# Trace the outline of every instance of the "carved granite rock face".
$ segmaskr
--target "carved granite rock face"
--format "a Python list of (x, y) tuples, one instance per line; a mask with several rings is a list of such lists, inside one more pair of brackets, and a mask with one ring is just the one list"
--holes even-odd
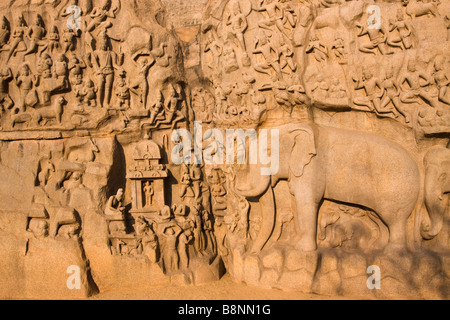
[(383, 298), (394, 297), (446, 298), (450, 293), (449, 143), (450, 131), (450, 23), (450, 3), (443, 1), (270, 0), (124, 1), (120, 0), (6, 1), (0, 5), (0, 197), (3, 205), (0, 211), (0, 298), (79, 298), (106, 291), (139, 290), (155, 286), (198, 285), (220, 280), (226, 268), (234, 281), (256, 286), (309, 293)]

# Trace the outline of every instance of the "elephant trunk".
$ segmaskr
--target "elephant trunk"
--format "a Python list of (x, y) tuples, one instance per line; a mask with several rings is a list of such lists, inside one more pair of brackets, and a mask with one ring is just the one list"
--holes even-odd
[(441, 169), (436, 166), (429, 166), (426, 170), (426, 177), (424, 194), (425, 198), (425, 205), (430, 218), (430, 222), (423, 222), (421, 226), (421, 234), (424, 239), (430, 240), (437, 236), (442, 229), (444, 217), (449, 204), (448, 201), (448, 197), (445, 197), (445, 193), (450, 192), (442, 187), (446, 187), (439, 183)]
[[(248, 198), (254, 198), (259, 197), (265, 193), (269, 187), (271, 180), (271, 176), (260, 175), (259, 168), (258, 166), (258, 170), (250, 170), (247, 172), (238, 172), (237, 175), (236, 191), (242, 196)], [(251, 164), (250, 167), (254, 167)]]

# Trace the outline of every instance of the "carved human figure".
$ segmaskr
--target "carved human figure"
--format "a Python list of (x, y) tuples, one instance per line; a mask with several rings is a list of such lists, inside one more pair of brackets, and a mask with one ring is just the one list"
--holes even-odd
[(119, 80), (116, 84), (115, 89), (115, 93), (117, 98), (118, 108), (121, 109), (123, 108), (128, 109), (130, 108), (130, 98), (131, 100), (130, 89), (128, 83), (126, 79), (126, 72), (125, 70), (121, 70), (119, 74)]
[(386, 71), (386, 76), (384, 81), (383, 81), (382, 85), (385, 90), (385, 94), (382, 100), (381, 109), (385, 109), (387, 105), (391, 102), (399, 113), (405, 117), (405, 122), (410, 124), (410, 119), (409, 115), (404, 108), (403, 104), (400, 100), (400, 89), (394, 78), (394, 70), (392, 65), (388, 65)]
[(28, 29), (27, 36), (30, 40), (30, 44), (28, 50), (24, 53), (24, 57), (25, 56), (38, 52), (39, 47), (44, 47), (46, 46), (45, 39), (47, 32), (45, 28), (44, 22), (42, 18), (38, 13), (35, 18), (35, 20), (34, 25), (30, 26)]
[(153, 203), (154, 189), (152, 183), (149, 181), (147, 181), (144, 185), (143, 192), (144, 190), (145, 198), (145, 207), (150, 207)]
[(59, 32), (57, 26), (53, 26), (52, 29), (52, 30), (48, 35), (47, 43), (44, 45), (40, 52), (42, 53), (43, 52), (46, 50), (48, 50), (48, 52), (52, 53), (56, 50), (60, 48), (60, 42), (59, 44), (60, 39)]
[(158, 120), (154, 126), (158, 127), (163, 124), (172, 124), (172, 129), (175, 128), (176, 124), (185, 118), (178, 108), (179, 104), (183, 99), (176, 91), (174, 87), (171, 84), (169, 87), (169, 95), (166, 104), (164, 105), (165, 115), (165, 120)]
[(37, 94), (34, 88), (38, 83), (38, 77), (35, 75), (33, 75), (29, 66), (26, 62), (21, 67), (19, 71), (15, 77), (15, 82), (19, 89), (20, 94), (20, 98), (19, 102), (17, 106), (20, 112), (26, 112), (26, 107), (34, 107), (38, 102)]
[(224, 70), (226, 73), (230, 73), (239, 69), (239, 66), (237, 61), (236, 54), (232, 46), (228, 43), (226, 43), (223, 49), (222, 55), (223, 59), (223, 66)]
[(280, 65), (281, 69), (284, 69), (287, 65), (292, 73), (296, 71), (297, 69), (297, 65), (294, 60), (294, 53), (293, 49), (287, 42), (283, 41), (281, 41), (279, 49), (280, 57)]
[[(401, 96), (401, 100), (405, 103), (413, 103), (418, 102), (417, 99), (421, 98), (433, 107), (436, 108), (438, 107), (437, 103), (433, 97), (425, 90), (425, 87), (430, 84), (430, 80), (428, 76), (423, 72), (417, 70), (416, 66), (416, 62), (414, 58), (410, 58), (408, 62), (407, 72), (401, 76), (399, 83), (404, 92)], [(408, 84), (409, 88), (405, 88), (404, 83)], [(422, 80), (426, 82), (422, 84)]]
[(149, 70), (155, 62), (155, 61), (152, 57), (150, 62), (147, 58), (142, 59), (141, 63), (139, 65), (137, 62), (138, 57), (135, 57), (133, 60), (138, 70), (138, 75), (135, 81), (131, 84), (131, 88), (134, 89), (138, 88), (139, 90), (134, 92), (139, 95), (140, 102), (145, 110), (147, 108), (147, 104), (149, 88), (148, 79)]
[(178, 251), (180, 262), (180, 267), (185, 270), (189, 268), (189, 258), (188, 249), (189, 243), (191, 243), (194, 238), (193, 235), (192, 231), (188, 230), (187, 230), (180, 234), (178, 242)]
[(11, 109), (14, 105), (14, 103), (9, 94), (9, 83), (14, 79), (12, 71), (9, 67), (3, 67), (0, 71), (0, 107), (1, 105), (0, 111), (4, 111), (6, 109)]
[(85, 81), (84, 86), (81, 91), (80, 93), (83, 98), (83, 99), (87, 104), (90, 107), (96, 107), (97, 105), (97, 88), (95, 88), (94, 82), (89, 79)]
[(255, 44), (255, 49), (253, 50), (253, 54), (262, 54), (264, 58), (265, 62), (263, 63), (257, 64), (253, 67), (256, 71), (270, 75), (272, 74), (268, 70), (272, 68), (276, 73), (281, 80), (283, 77), (280, 66), (279, 62), (279, 58), (280, 54), (279, 53), (278, 48), (275, 47), (270, 43), (269, 38), (264, 32), (261, 32)]
[(203, 253), (205, 249), (205, 241), (203, 229), (203, 222), (202, 218), (203, 214), (203, 209), (201, 203), (197, 202), (193, 207), (192, 209), (193, 219), (195, 224), (194, 233), (194, 247), (198, 254), (203, 254)]
[(332, 98), (341, 99), (346, 98), (347, 96), (346, 88), (342, 85), (339, 79), (339, 78), (336, 77), (332, 79), (332, 82), (330, 86), (330, 95)]
[(342, 64), (346, 63), (346, 58), (345, 43), (342, 35), (340, 32), (336, 32), (335, 35), (334, 41), (332, 45), (331, 49), (339, 63)]
[(73, 29), (67, 28), (66, 29), (65, 28), (61, 37), (62, 47), (62, 49), (65, 54), (69, 51), (71, 51), (75, 49), (76, 42), (76, 38), (77, 34), (76, 33)]
[(250, 65), (249, 57), (246, 51), (246, 45), (244, 36), (244, 32), (247, 30), (248, 26), (247, 18), (242, 12), (238, 1), (233, 1), (231, 5), (232, 6), (231, 11), (225, 18), (226, 24), (231, 26), (231, 30), (238, 40), (239, 45), (244, 55), (243, 57), (244, 65)]
[(148, 124), (152, 125), (157, 121), (164, 120), (164, 99), (163, 95), (161, 91), (158, 91), (157, 96), (156, 102), (151, 106), (150, 111), (150, 116)]
[[(203, 51), (206, 53), (207, 52), (211, 52), (213, 59), (215, 68), (218, 69), (220, 66), (220, 57), (222, 56), (223, 50), (223, 46), (215, 39), (214, 34), (213, 32), (209, 32), (207, 35), (207, 39), (205, 43)], [(209, 67), (213, 69), (212, 65), (208, 64), (208, 68)]]
[(448, 105), (450, 105), (450, 98), (447, 96), (448, 88), (450, 82), (448, 77), (445, 71), (445, 58), (442, 56), (440, 56), (436, 58), (434, 65), (435, 72), (434, 73), (434, 80), (437, 86), (439, 92), (438, 96), (439, 100), (440, 101)]
[(190, 174), (190, 175), (192, 186), (194, 193), (195, 199), (199, 199), (201, 195), (201, 190), (200, 186), (203, 175), (200, 165), (196, 164), (195, 164), (191, 167)]
[(204, 210), (203, 213), (202, 217), (203, 229), (206, 236), (206, 241), (205, 247), (206, 249), (208, 243), (210, 247), (213, 253), (216, 251), (216, 240), (214, 235), (213, 234), (213, 222), (211, 217), (208, 211)]
[[(7, 60), (7, 63), (14, 54), (14, 57), (17, 53), (22, 52), (26, 52), (27, 50), (27, 46), (24, 40), (25, 33), (27, 29), (27, 24), (22, 14), (16, 18), (18, 19), (15, 27), (12, 33), (12, 37)], [(19, 49), (19, 45), (22, 45), (23, 49)]]
[(166, 270), (170, 272), (177, 271), (179, 268), (179, 259), (177, 247), (178, 237), (182, 231), (181, 228), (176, 228), (176, 232), (173, 227), (167, 227), (161, 235), (165, 241), (164, 248), (164, 263)]
[(364, 22), (363, 24), (357, 26), (361, 29), (357, 37), (363, 37), (364, 35), (368, 35), (370, 43), (363, 43), (359, 46), (359, 50), (364, 53), (368, 53), (376, 55), (377, 48), (382, 55), (387, 55), (395, 53), (390, 51), (386, 43), (387, 39), (387, 35), (388, 33), (385, 29), (383, 25), (379, 28), (368, 27)]
[(180, 189), (179, 194), (180, 198), (184, 200), (185, 196), (186, 197), (191, 186), (191, 177), (189, 173), (189, 169), (186, 164), (183, 163), (181, 166), (181, 170)]
[(39, 76), (46, 78), (47, 79), (49, 74), (51, 78), (51, 74), (53, 65), (53, 61), (50, 55), (46, 53), (43, 53), (39, 58), (37, 64), (37, 72)]
[(10, 23), (9, 23), (8, 19), (4, 16), (3, 15), (2, 19), (0, 31), (0, 52), (5, 50), (2, 49), (8, 44), (8, 43), (10, 39), (11, 33)]
[(324, 80), (323, 76), (320, 72), (317, 76), (316, 81), (313, 86), (312, 85), (311, 91), (315, 100), (323, 100), (328, 98), (329, 96), (329, 88), (330, 90), (328, 83)]
[[(388, 36), (387, 42), (390, 46), (399, 47), (406, 50), (413, 48), (413, 43), (411, 37), (411, 27), (409, 22), (405, 21), (404, 16), (403, 10), (399, 8), (397, 12), (397, 21), (395, 22), (390, 21), (390, 26), (389, 30), (391, 34)], [(392, 32), (396, 30), (398, 31), (398, 36), (392, 36)]]
[(90, 14), (91, 22), (86, 26), (86, 31), (90, 33), (97, 28), (102, 29), (106, 29), (111, 27), (112, 23), (106, 20), (111, 17), (112, 19), (116, 18), (116, 14), (119, 9), (118, 7), (112, 8), (112, 0), (103, 0), (100, 6), (95, 7)]
[(124, 191), (121, 187), (117, 192), (116, 195), (111, 196), (108, 200), (106, 204), (105, 211), (105, 215), (121, 215), (125, 212), (125, 208), (123, 205), (123, 201)]
[(82, 83), (83, 79), (83, 70), (87, 68), (86, 63), (78, 58), (75, 54), (73, 54), (69, 61), (68, 65), (69, 75), (69, 80), (72, 85), (76, 83)]
[(275, 0), (263, 0), (259, 2), (259, 7), (255, 7), (254, 10), (260, 12), (266, 12), (269, 18), (264, 19), (258, 23), (259, 27), (272, 31), (272, 26), (276, 26), (280, 32), (286, 36), (289, 40), (291, 37), (287, 33), (284, 27), (284, 23), (283, 22), (285, 18), (284, 14), (285, 12), (279, 2)]
[(322, 44), (317, 36), (313, 33), (311, 36), (309, 43), (306, 49), (306, 53), (311, 53), (315, 56), (314, 57), (317, 62), (323, 62), (327, 60), (328, 56), (328, 50), (326, 46)]
[(381, 98), (384, 92), (383, 84), (373, 75), (372, 67), (365, 66), (363, 69), (363, 77), (360, 79), (353, 78), (355, 85), (355, 90), (364, 89), (367, 96), (363, 97), (354, 97), (353, 101), (355, 105), (360, 106), (366, 107), (369, 112), (374, 112), (381, 117), (385, 117), (396, 118), (397, 116), (392, 109), (383, 109), (381, 103)]
[(118, 55), (110, 50), (110, 39), (105, 30), (100, 36), (98, 42), (99, 45), (97, 50), (95, 50), (93, 56), (97, 73), (98, 103), (99, 106), (104, 107), (110, 106), (114, 79), (114, 70), (123, 64), (124, 55), (122, 52)]
[(69, 86), (68, 80), (69, 72), (67, 60), (67, 57), (63, 54), (61, 54), (55, 62), (53, 68), (53, 73), (54, 77), (56, 80), (56, 85), (52, 91), (58, 91), (67, 89)]

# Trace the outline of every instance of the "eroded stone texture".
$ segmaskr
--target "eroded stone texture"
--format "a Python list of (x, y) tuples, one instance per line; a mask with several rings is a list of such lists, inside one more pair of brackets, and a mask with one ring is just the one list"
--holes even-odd
[[(256, 286), (309, 293), (380, 298), (447, 298), (450, 293), (449, 138), (449, 79), (450, 3), (427, 0), (390, 1), (298, 0), (218, 0), (176, 1), (69, 0), (65, 1), (4, 1), (0, 6), (0, 180), (0, 248), (0, 298), (79, 298), (106, 291), (141, 290), (154, 286), (201, 285), (220, 279), (226, 267), (234, 281)], [(381, 289), (369, 289), (372, 266), (378, 267)]]

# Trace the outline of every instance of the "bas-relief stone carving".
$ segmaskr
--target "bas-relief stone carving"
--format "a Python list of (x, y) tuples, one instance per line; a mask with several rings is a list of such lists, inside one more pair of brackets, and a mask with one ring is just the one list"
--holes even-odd
[[(449, 120), (449, 78), (448, 33), (450, 4), (436, 1), (391, 1), (209, 0), (190, 17), (165, 16), (165, 9), (174, 6), (169, 0), (159, 2), (108, 0), (88, 1), (35, 1), (1, 4), (0, 59), (3, 63), (0, 73), (0, 177), (0, 198), (5, 205), (0, 214), (0, 233), (4, 239), (1, 297), (37, 297), (44, 287), (58, 298), (83, 296), (105, 291), (175, 284), (196, 285), (219, 280), (225, 267), (235, 281), (263, 287), (325, 294), (376, 297), (446, 297), (450, 293), (448, 200)], [(173, 130), (180, 128), (194, 133), (194, 121), (225, 133), (226, 129), (279, 129), (279, 169), (271, 175), (261, 175), (267, 164), (248, 164), (250, 145), (234, 152), (245, 152), (247, 161), (239, 165), (174, 163), (172, 157), (176, 143), (171, 140)], [(366, 269), (371, 265), (381, 266), (383, 290), (368, 291)], [(66, 289), (67, 267), (80, 266), (83, 290), (77, 292)], [(213, 157), (222, 151), (215, 135), (195, 145)], [(80, 9), (78, 18), (73, 5)]]

